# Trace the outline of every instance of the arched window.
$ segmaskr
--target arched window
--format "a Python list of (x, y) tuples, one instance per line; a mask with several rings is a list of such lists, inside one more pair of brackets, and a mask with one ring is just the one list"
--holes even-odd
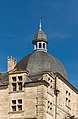
[(41, 48), (41, 43), (39, 43), (39, 48)]

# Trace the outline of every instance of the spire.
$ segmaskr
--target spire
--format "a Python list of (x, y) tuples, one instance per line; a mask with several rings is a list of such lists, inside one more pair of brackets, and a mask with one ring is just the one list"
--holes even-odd
[(39, 31), (42, 31), (42, 17), (40, 17), (40, 20)]

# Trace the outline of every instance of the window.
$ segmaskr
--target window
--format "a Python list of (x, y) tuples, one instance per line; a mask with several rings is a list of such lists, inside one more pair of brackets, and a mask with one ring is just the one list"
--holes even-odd
[(22, 111), (22, 99), (18, 99), (20, 100), (12, 100), (12, 109), (13, 113), (15, 111)]
[(22, 105), (18, 105), (18, 111), (21, 111), (22, 109)]
[(68, 91), (66, 89), (66, 94), (68, 94)]
[(48, 81), (50, 81), (50, 78), (48, 78)]
[(72, 94), (68, 93), (69, 96)]
[(12, 83), (13, 89), (13, 91), (16, 91), (16, 83)]
[(22, 109), (22, 99), (18, 100), (18, 111), (21, 111)]
[(12, 111), (16, 111), (16, 106), (12, 106)]
[(66, 106), (68, 106), (68, 98), (66, 96)]
[(52, 86), (49, 87), (52, 88)]
[(12, 77), (14, 83), (15, 80), (16, 82), (16, 77)]
[(52, 83), (52, 80), (51, 81)]
[(48, 110), (47, 108), (48, 113), (52, 114), (52, 102), (50, 101), (48, 101)]
[(41, 48), (41, 43), (39, 43), (39, 48)]
[(43, 48), (45, 48), (45, 43), (43, 43)]
[(18, 76), (18, 80), (21, 81), (22, 81), (22, 76)]
[(16, 100), (12, 100), (12, 104), (16, 104)]
[(18, 90), (21, 91), (22, 91), (22, 82), (18, 82)]
[(12, 82), (13, 91), (16, 91), (16, 77), (12, 77), (12, 78), (13, 84)]
[(22, 91), (22, 76), (18, 76), (18, 90), (21, 91)]
[(12, 100), (12, 111), (16, 111), (16, 100)]
[(49, 85), (48, 88), (48, 94), (49, 92), (52, 96), (53, 92), (53, 88), (52, 84), (53, 86), (52, 80), (53, 79), (49, 77), (48, 80)]
[(22, 76), (17, 76), (19, 77), (12, 77), (12, 91), (22, 91), (22, 86), (23, 80)]
[(70, 96), (71, 95), (67, 90), (66, 92), (66, 106), (70, 108), (70, 101), (71, 103)]
[(20, 99), (19, 101), (18, 99), (18, 104), (22, 104), (22, 99)]

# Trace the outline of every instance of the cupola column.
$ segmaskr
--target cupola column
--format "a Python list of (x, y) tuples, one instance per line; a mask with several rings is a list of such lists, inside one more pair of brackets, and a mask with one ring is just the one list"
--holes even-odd
[(36, 44), (34, 44), (34, 50), (36, 50)]
[(39, 49), (39, 42), (37, 42), (37, 49)]
[(43, 41), (41, 44), (41, 48), (43, 49)]

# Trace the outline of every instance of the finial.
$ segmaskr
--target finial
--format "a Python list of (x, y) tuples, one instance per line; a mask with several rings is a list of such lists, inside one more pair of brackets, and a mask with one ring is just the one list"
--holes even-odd
[(42, 29), (42, 17), (40, 17), (40, 20), (39, 31), (43, 30)]

